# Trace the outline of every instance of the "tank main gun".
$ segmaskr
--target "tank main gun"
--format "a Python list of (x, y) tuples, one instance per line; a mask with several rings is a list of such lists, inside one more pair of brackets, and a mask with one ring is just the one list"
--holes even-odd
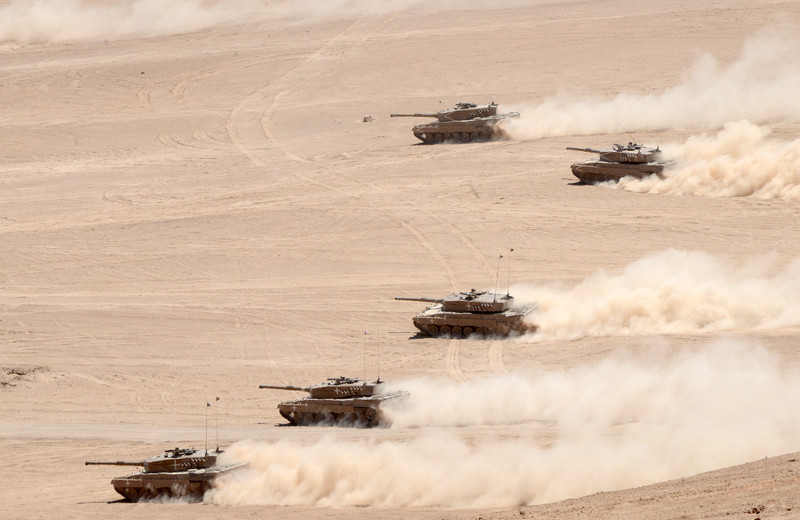
[(569, 150), (579, 151), (591, 153), (602, 154), (605, 152), (602, 150), (595, 149), (589, 148), (583, 148), (567, 146), (566, 149)]
[(408, 301), (416, 301), (430, 303), (443, 303), (444, 299), (431, 298), (427, 297), (395, 297), (395, 300)]
[(434, 113), (415, 113), (411, 114), (399, 113), (393, 113), (389, 115), (392, 117), (438, 117), (438, 114)]
[(146, 461), (86, 461), (84, 465), (102, 465), (125, 466), (144, 466)]
[(298, 391), (309, 392), (311, 387), (303, 387), (288, 385), (280, 386), (282, 385), (259, 385), (259, 389), (272, 389), (283, 390)]

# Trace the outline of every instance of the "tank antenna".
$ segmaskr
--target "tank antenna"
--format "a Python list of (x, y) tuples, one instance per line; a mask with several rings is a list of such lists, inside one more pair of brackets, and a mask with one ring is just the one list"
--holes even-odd
[(503, 256), (502, 254), (499, 255), (498, 264), (498, 268), (496, 274), (496, 280), (495, 287), (493, 295), (493, 303), (496, 302), (496, 297), (498, 288), (501, 263)]
[[(363, 381), (366, 381), (366, 337), (365, 340), (362, 344), (362, 353), (363, 373)], [(364, 336), (368, 335), (368, 331), (364, 331)]]
[(510, 296), (510, 275), (511, 267), (510, 269), (512, 253), (514, 252), (514, 248), (510, 248), (508, 262), (507, 284), (507, 292), (506, 297)]
[(628, 130), (621, 124), (619, 125), (628, 136), (630, 138), (631, 142), (636, 143), (636, 140)]
[[(219, 434), (218, 417), (218, 413), (216, 409), (216, 407), (214, 412), (216, 427), (216, 451), (219, 452)], [(219, 401), (220, 401), (220, 397), (216, 395), (215, 399), (215, 403)]]
[(205, 453), (207, 456), (208, 452), (208, 448), (207, 450), (208, 444), (208, 408), (212, 406), (211, 405), (208, 401), (207, 403), (205, 415)]

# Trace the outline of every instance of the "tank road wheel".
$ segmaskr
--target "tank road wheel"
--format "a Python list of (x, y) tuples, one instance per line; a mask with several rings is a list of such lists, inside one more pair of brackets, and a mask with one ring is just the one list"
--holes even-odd
[(462, 143), (466, 143), (470, 141), (471, 137), (470, 133), (464, 132), (462, 132), (460, 138)]
[(452, 135), (448, 133), (445, 133), (443, 136), (443, 141), (447, 142), (452, 140)]
[(438, 144), (442, 142), (443, 138), (443, 135), (439, 133), (435, 134), (434, 135), (434, 144)]
[(129, 488), (124, 490), (124, 494), (125, 498), (131, 502), (138, 502), (140, 495), (140, 490), (135, 488)]
[(378, 422), (378, 413), (376, 409), (369, 407), (365, 407), (367, 408), (363, 408), (360, 414), (360, 418), (364, 425), (370, 427), (376, 426)]
[(424, 139), (425, 144), (433, 144), (434, 142), (434, 134), (430, 133), (428, 133), (424, 135), (425, 141)]
[(438, 336), (439, 332), (439, 327), (433, 324), (431, 324), (427, 326), (427, 331), (429, 335), (434, 337)]
[(453, 336), (458, 337), (462, 335), (462, 328), (459, 326), (455, 326), (452, 328), (452, 332)]
[(474, 329), (471, 327), (464, 327), (463, 329), (463, 333), (465, 337), (469, 337), (470, 336), (474, 333)]
[(484, 327), (480, 327), (477, 329), (477, 333), (482, 336), (488, 336), (489, 333), (488, 328)]
[(444, 325), (439, 328), (441, 336), (442, 335), (446, 335), (450, 334), (451, 330), (452, 329), (448, 326)]

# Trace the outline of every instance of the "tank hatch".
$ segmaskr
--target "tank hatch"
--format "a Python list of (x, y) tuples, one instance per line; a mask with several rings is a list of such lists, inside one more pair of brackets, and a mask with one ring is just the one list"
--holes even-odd
[(476, 312), (483, 313), (502, 312), (509, 309), (513, 306), (514, 300), (512, 296), (505, 294), (501, 294), (485, 291), (477, 291), (473, 289), (468, 292), (462, 292), (450, 295), (442, 299), (443, 310), (455, 312)]

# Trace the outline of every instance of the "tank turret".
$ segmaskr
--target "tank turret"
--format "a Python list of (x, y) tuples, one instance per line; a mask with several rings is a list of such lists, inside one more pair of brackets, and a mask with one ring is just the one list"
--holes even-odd
[(536, 330), (536, 326), (524, 322), (523, 318), (534, 309), (535, 305), (515, 307), (514, 298), (508, 294), (502, 294), (486, 291), (478, 291), (472, 289), (468, 292), (455, 293), (440, 299), (430, 298), (396, 297), (395, 300), (419, 301), (433, 304), (413, 318), (413, 323), (421, 332), (432, 336), (445, 335), (462, 336), (466, 337), (475, 334), (482, 336), (495, 335), (507, 335), (513, 332), (524, 333)]
[(590, 148), (567, 147), (568, 150), (580, 151), (599, 154), (601, 160), (610, 162), (627, 163), (642, 164), (656, 161), (661, 155), (661, 151), (658, 147), (655, 149), (646, 147), (629, 141), (628, 145), (613, 144), (613, 149), (601, 150)]
[(420, 298), (398, 297), (394, 298), (397, 300), (418, 301), (432, 303), (438, 303), (442, 305), (444, 311), (467, 312), (476, 312), (480, 313), (491, 312), (502, 312), (513, 307), (514, 298), (506, 294), (499, 294), (486, 291), (478, 291), (472, 289), (468, 292), (462, 292), (453, 294), (441, 299), (429, 298)]
[(483, 105), (479, 106), (473, 103), (457, 103), (454, 108), (445, 109), (436, 113), (390, 114), (390, 117), (436, 117), (440, 122), (457, 121), (463, 121), (475, 118), (493, 116), (497, 115), (497, 111), (498, 105), (493, 102), (487, 105)]
[(612, 148), (603, 150), (591, 148), (567, 147), (568, 150), (572, 150), (599, 154), (598, 158), (591, 161), (576, 163), (571, 166), (573, 174), (584, 183), (591, 184), (600, 182), (617, 181), (626, 176), (641, 178), (651, 175), (656, 175), (660, 176), (664, 168), (669, 163), (659, 162), (661, 155), (660, 148), (651, 148), (630, 141), (627, 145), (614, 144)]
[(259, 385), (259, 389), (268, 389), (287, 390), (308, 392), (309, 396), (301, 399), (281, 402), (278, 406), (279, 413), (293, 425), (330, 424), (345, 424), (375, 426), (381, 423), (380, 405), (388, 401), (406, 396), (409, 392), (401, 391), (390, 393), (386, 391), (384, 382), (380, 380), (369, 381), (340, 377), (328, 379), (327, 383), (303, 387), (288, 385)]
[(142, 472), (114, 478), (111, 482), (116, 491), (127, 499), (134, 501), (163, 495), (172, 497), (183, 496), (195, 498), (202, 497), (205, 491), (211, 488), (216, 477), (242, 466), (243, 464), (217, 465), (217, 458), (223, 452), (219, 449), (211, 450), (202, 450), (175, 448), (167, 450), (162, 454), (151, 457), (143, 461), (86, 461), (84, 465), (143, 466)]
[(290, 386), (260, 385), (259, 389), (273, 389), (288, 390), (308, 392), (310, 397), (314, 398), (329, 399), (339, 399), (353, 397), (368, 397), (382, 394), (385, 386), (383, 382), (379, 380), (375, 381), (366, 381), (342, 377), (337, 378), (329, 378), (327, 383), (305, 387)]
[(390, 117), (418, 117), (437, 118), (436, 122), (418, 125), (412, 129), (415, 136), (426, 144), (440, 143), (446, 141), (453, 141), (468, 142), (475, 139), (482, 139), (487, 140), (505, 135), (497, 125), (503, 120), (509, 118), (519, 117), (519, 113), (515, 112), (504, 114), (497, 114), (498, 106), (495, 102), (485, 105), (477, 105), (473, 103), (458, 103), (452, 108), (445, 109), (435, 113), (416, 113), (404, 114), (398, 113), (390, 114)]

